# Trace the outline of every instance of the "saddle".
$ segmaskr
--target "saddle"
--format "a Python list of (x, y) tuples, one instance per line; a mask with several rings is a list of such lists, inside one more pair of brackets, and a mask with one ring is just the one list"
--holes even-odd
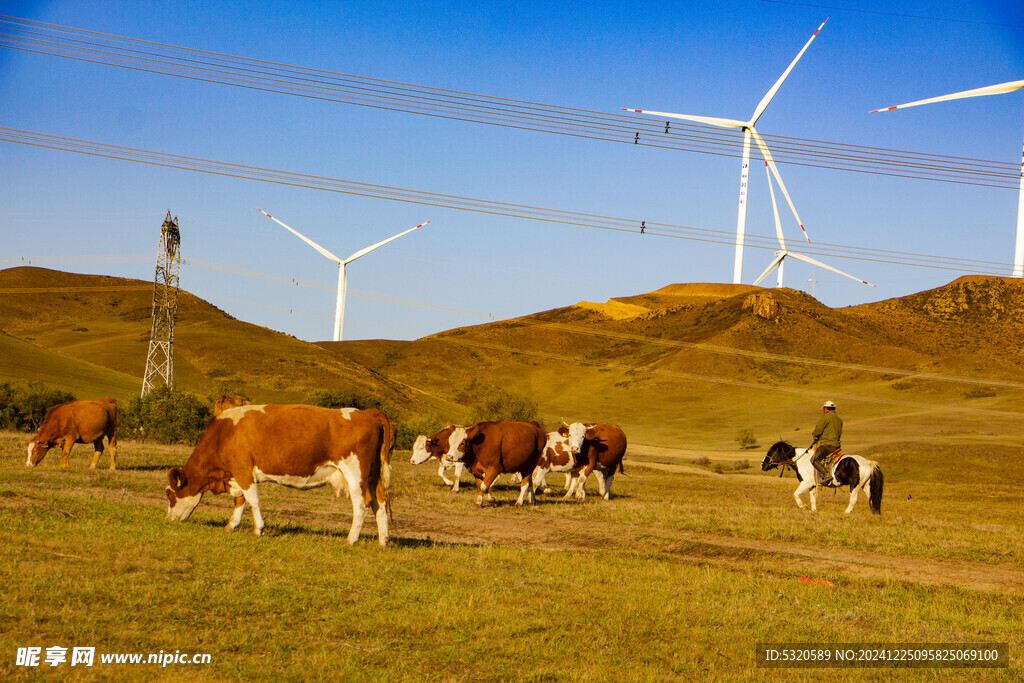
[(829, 473), (830, 473), (835, 465), (846, 455), (841, 449), (837, 449), (823, 458), (821, 462), (825, 471), (825, 475), (815, 467), (816, 486), (837, 488), (837, 486)]

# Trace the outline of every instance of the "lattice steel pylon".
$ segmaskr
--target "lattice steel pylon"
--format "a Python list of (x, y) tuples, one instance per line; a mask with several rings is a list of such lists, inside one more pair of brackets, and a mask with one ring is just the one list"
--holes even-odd
[(177, 216), (172, 220), (169, 210), (161, 229), (157, 253), (153, 295), (151, 338), (141, 396), (144, 397), (161, 383), (174, 390), (173, 368), (173, 341), (179, 284), (180, 258), (180, 234)]

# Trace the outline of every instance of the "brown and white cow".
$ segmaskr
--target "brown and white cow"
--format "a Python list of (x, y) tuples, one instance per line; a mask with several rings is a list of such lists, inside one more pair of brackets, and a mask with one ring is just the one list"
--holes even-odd
[(248, 399), (240, 396), (233, 396), (223, 395), (215, 401), (214, 410), (214, 417), (218, 417), (221, 413), (230, 408), (248, 405), (251, 403)]
[(519, 497), (515, 505), (521, 506), (527, 497), (532, 505), (535, 501), (532, 484), (532, 474), (539, 460), (546, 441), (546, 434), (535, 422), (484, 421), (467, 428), (457, 427), (449, 439), (450, 447), (444, 458), (447, 463), (463, 462), (477, 481), (478, 492), (477, 505), (482, 507), (484, 495), (493, 502), (493, 497), (489, 494), (490, 487), (500, 474), (516, 472), (522, 476)]
[(352, 500), (353, 516), (348, 541), (351, 545), (358, 540), (368, 504), (376, 517), (379, 543), (387, 545), (390, 514), (390, 459), (394, 444), (395, 429), (385, 414), (378, 410), (330, 409), (304, 405), (269, 404), (232, 407), (212, 420), (184, 467), (169, 470), (168, 519), (182, 522), (191, 515), (205, 492), (229, 493), (237, 498), (234, 512), (226, 527), (230, 532), (238, 528), (247, 502), (252, 508), (255, 534), (261, 536), (265, 524), (259, 506), (257, 483), (272, 482), (299, 489), (308, 489), (330, 484), (339, 498), (346, 486)]
[(614, 424), (606, 423), (591, 423), (587, 424), (576, 422), (568, 426), (570, 451), (577, 457), (579, 475), (569, 488), (566, 498), (574, 492), (579, 500), (586, 499), (584, 486), (589, 475), (593, 472), (598, 479), (600, 494), (609, 501), (612, 482), (617, 471), (622, 472), (622, 459), (625, 453), (627, 444), (626, 437), (621, 428)]
[(75, 443), (93, 443), (94, 455), (89, 468), (95, 468), (104, 449), (103, 438), (107, 438), (110, 455), (110, 470), (116, 470), (116, 400), (111, 398), (96, 400), (80, 400), (56, 405), (48, 411), (37, 435), (30, 440), (26, 465), (31, 468), (42, 461), (49, 449), (59, 446), (63, 453), (61, 467), (68, 467), (69, 455)]
[[(465, 427), (458, 425), (451, 425), (428, 437), (424, 435), (419, 435), (413, 446), (411, 464), (416, 465), (424, 463), (432, 457), (436, 458), (439, 462), (438, 474), (447, 486), (451, 486), (454, 493), (459, 491), (461, 476), (465, 465), (460, 461), (453, 464), (445, 462), (443, 457), (450, 449), (450, 439), (452, 434), (456, 429)], [(454, 467), (454, 482), (445, 477), (445, 471)]]
[(565, 487), (568, 492), (577, 464), (576, 458), (571, 451), (569, 440), (569, 430), (567, 426), (562, 426), (556, 431), (548, 432), (544, 450), (533, 474), (533, 482), (535, 494), (541, 492), (548, 494), (553, 491), (546, 486), (546, 476), (548, 472), (564, 472), (566, 477)]

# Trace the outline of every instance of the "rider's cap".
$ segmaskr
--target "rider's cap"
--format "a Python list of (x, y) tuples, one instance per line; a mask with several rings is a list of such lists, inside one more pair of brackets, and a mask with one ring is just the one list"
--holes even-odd
[(836, 407), (834, 403), (830, 400), (828, 400), (824, 402), (823, 407), (825, 408), (829, 408), (833, 409)]

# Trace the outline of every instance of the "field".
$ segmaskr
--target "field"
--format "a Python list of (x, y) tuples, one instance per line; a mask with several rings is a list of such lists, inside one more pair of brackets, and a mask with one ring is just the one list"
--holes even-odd
[[(477, 510), (468, 477), (459, 495), (444, 488), (432, 464), (412, 467), (407, 452), (395, 452), (393, 544), (381, 550), (371, 519), (358, 545), (345, 544), (352, 508), (323, 489), (303, 492), (265, 484), (259, 491), (268, 532), (257, 540), (248, 512), (237, 534), (222, 530), (232, 508), (229, 496), (208, 496), (184, 524), (164, 521), (166, 470), (187, 460), (190, 448), (122, 442), (119, 471), (89, 470), (87, 447), (77, 446), (65, 471), (54, 451), (32, 471), (24, 466), (27, 434), (0, 434), (0, 676), (5, 680), (60, 679), (229, 680), (281, 679), (488, 680), (891, 680), (1020, 680), (1024, 625), (1024, 548), (1020, 516), (1024, 467), (1018, 445), (977, 448), (900, 442), (866, 454), (880, 461), (887, 477), (881, 517), (872, 516), (864, 500), (845, 518), (846, 494), (822, 493), (817, 515), (797, 509), (791, 497), (796, 479), (758, 470), (763, 451), (695, 452), (632, 445), (610, 503), (598, 498), (592, 481), (583, 504), (543, 495), (534, 508), (515, 509), (516, 488), (498, 484), (495, 505)], [(764, 643), (1009, 643), (1010, 669), (758, 669), (754, 645)], [(96, 647), (95, 666), (19, 667), (14, 661), (20, 647)], [(105, 664), (101, 653), (210, 653), (210, 664)], [(562, 476), (548, 478), (558, 491)]]

